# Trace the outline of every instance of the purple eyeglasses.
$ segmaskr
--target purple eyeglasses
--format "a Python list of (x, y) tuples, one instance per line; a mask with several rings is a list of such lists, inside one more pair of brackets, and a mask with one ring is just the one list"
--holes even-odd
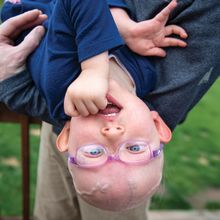
[(165, 145), (161, 143), (158, 149), (154, 150), (152, 150), (150, 145), (146, 142), (142, 141), (127, 141), (122, 144), (118, 147), (117, 152), (114, 154), (110, 154), (110, 152), (103, 146), (98, 144), (94, 144), (82, 146), (77, 149), (75, 157), (74, 157), (70, 155), (68, 157), (68, 161), (72, 164), (79, 166), (79, 167), (90, 168), (101, 166), (108, 162), (113, 161), (118, 161), (129, 164), (134, 165), (138, 165), (145, 164), (149, 162), (153, 159), (159, 156), (163, 150), (164, 146)]

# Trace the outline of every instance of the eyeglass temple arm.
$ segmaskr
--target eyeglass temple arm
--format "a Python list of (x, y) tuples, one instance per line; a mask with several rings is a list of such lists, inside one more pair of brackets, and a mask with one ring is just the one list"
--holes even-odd
[(74, 157), (71, 157), (69, 154), (68, 157), (69, 162), (73, 164), (77, 164)]
[(162, 143), (160, 143), (160, 145), (159, 149), (152, 151), (152, 158), (154, 158), (160, 155), (164, 147), (164, 144)]

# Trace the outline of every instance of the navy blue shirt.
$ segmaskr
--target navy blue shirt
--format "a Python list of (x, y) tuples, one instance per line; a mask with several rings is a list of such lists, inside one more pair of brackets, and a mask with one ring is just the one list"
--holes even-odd
[[(108, 50), (116, 56), (126, 68), (133, 78), (137, 88), (137, 95), (141, 98), (151, 91), (154, 87), (156, 79), (156, 74), (153, 67), (147, 59), (132, 52), (126, 47), (117, 48), (123, 44), (123, 43), (109, 10), (107, 2), (102, 0), (72, 0), (40, 0), (36, 1), (30, 0), (22, 0), (22, 2), (14, 4), (6, 2), (2, 11), (2, 16), (3, 20), (34, 8), (38, 8), (48, 15), (48, 19), (44, 24), (47, 31), (42, 41), (39, 46), (28, 60), (28, 68), (37, 87), (45, 98), (52, 118), (60, 120), (67, 120), (68, 118), (64, 111), (63, 104), (66, 91), (68, 87), (79, 75), (81, 71), (80, 63), (84, 60)], [(121, 7), (126, 8), (122, 1), (108, 1), (110, 7)], [(28, 32), (24, 32), (18, 41), (20, 41), (26, 36)]]
[(109, 7), (113, 7), (122, 8), (126, 10), (128, 10), (127, 4), (122, 0), (107, 0), (107, 2), (109, 6)]
[(139, 55), (131, 51), (127, 46), (123, 46), (118, 49), (113, 51), (112, 54), (115, 55), (124, 66), (130, 74), (132, 77), (135, 83), (136, 87), (136, 93), (139, 98), (143, 99), (148, 93), (154, 89), (156, 81), (156, 74), (155, 69), (151, 62), (145, 57)]

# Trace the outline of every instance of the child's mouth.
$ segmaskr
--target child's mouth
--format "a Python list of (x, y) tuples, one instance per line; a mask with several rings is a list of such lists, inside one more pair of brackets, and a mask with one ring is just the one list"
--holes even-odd
[(120, 109), (115, 105), (112, 103), (108, 103), (105, 109), (104, 110), (100, 110), (99, 113), (100, 114), (107, 116), (114, 116), (118, 113), (119, 113), (121, 109)]
[(108, 103), (105, 109), (99, 111), (99, 114), (101, 114), (108, 117), (115, 116), (121, 111), (122, 107), (112, 96), (108, 94), (107, 97)]

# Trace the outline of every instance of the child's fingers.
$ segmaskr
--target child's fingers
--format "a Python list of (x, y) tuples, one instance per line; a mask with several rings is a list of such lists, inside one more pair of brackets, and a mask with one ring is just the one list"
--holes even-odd
[(80, 115), (80, 114), (76, 109), (75, 107), (71, 105), (72, 106), (67, 106), (69, 107), (65, 108), (65, 114), (71, 117), (76, 117)]
[(141, 55), (148, 56), (152, 56), (165, 57), (166, 55), (165, 49), (164, 51), (163, 49), (156, 47), (154, 47), (154, 48), (146, 50), (147, 51), (143, 54)]
[(86, 107), (90, 114), (94, 114), (93, 115), (98, 113), (99, 109), (98, 108), (94, 103), (92, 100), (86, 100), (88, 101), (84, 101), (84, 103), (86, 106)]
[(161, 42), (160, 46), (163, 47), (176, 47), (174, 46), (182, 47), (186, 47), (187, 45), (187, 43), (182, 40), (174, 38), (168, 37), (167, 38), (163, 38), (165, 39)]
[(168, 19), (170, 14), (174, 9), (177, 5), (177, 4), (176, 0), (172, 0), (165, 8), (154, 17), (154, 19), (158, 21), (158, 22), (165, 23), (166, 23)]
[(106, 98), (106, 97), (102, 98), (98, 98), (95, 100), (94, 101), (94, 102), (98, 109), (102, 110), (106, 108), (108, 102)]
[(64, 110), (65, 114), (71, 117), (74, 117), (79, 116), (79, 113), (76, 109), (73, 103), (72, 103), (65, 99), (64, 102)]
[(80, 115), (80, 113), (74, 108), (69, 115), (69, 116), (74, 117), (76, 117)]
[(76, 101), (75, 102), (75, 107), (77, 111), (78, 111), (81, 116), (88, 116), (89, 115), (89, 111), (87, 109), (86, 105), (80, 100)]
[(170, 36), (168, 35), (174, 34), (178, 35), (182, 38), (184, 38), (184, 39), (188, 37), (187, 33), (186, 32), (182, 27), (175, 25), (169, 25), (165, 27), (165, 36)]

